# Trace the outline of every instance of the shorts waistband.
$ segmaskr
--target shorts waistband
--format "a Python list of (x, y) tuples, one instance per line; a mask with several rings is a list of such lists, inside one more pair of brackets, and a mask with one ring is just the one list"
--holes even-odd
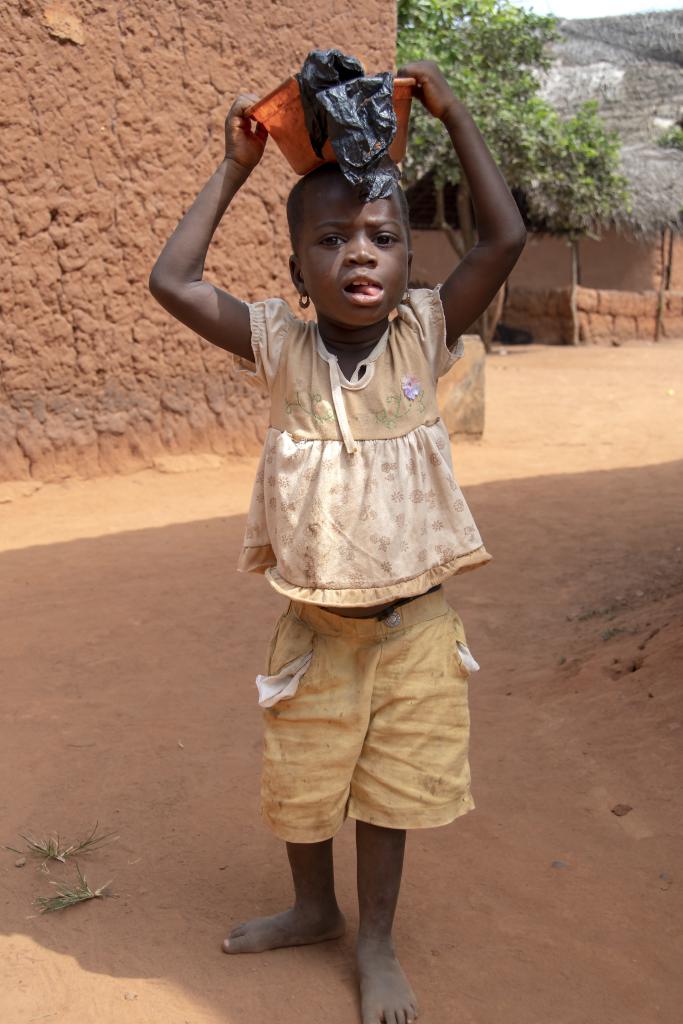
[(441, 587), (404, 603), (398, 603), (384, 612), (380, 618), (355, 618), (335, 614), (315, 605), (302, 602), (292, 601), (289, 606), (294, 615), (321, 635), (363, 638), (371, 641), (387, 638), (412, 626), (444, 615), (450, 609)]

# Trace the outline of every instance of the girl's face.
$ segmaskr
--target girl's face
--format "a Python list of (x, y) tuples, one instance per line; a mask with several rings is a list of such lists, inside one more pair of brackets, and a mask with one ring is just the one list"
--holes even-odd
[(360, 202), (342, 175), (328, 177), (309, 184), (305, 197), (304, 216), (297, 232), (297, 252), (290, 259), (291, 278), (300, 293), (308, 293), (316, 309), (319, 322), (365, 335), (369, 326), (383, 322), (399, 303), (407, 286), (412, 255), (408, 248), (407, 229), (402, 217), (399, 202), (395, 195), (366, 204)]

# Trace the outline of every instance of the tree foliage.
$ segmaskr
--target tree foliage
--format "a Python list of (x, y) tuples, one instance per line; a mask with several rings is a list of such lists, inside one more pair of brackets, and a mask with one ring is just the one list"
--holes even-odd
[[(537, 71), (548, 67), (547, 44), (556, 36), (555, 19), (536, 15), (502, 0), (398, 0), (397, 59), (399, 66), (412, 60), (433, 59), (439, 64), (455, 93), (468, 107), (499, 164), (504, 167), (511, 183), (516, 184), (529, 162), (536, 135), (539, 115)], [(435, 170), (438, 180), (457, 182), (459, 174), (448, 139), (441, 126), (421, 109), (411, 116), (411, 137), (406, 169), (408, 179), (416, 180), (429, 170)]]
[[(576, 236), (607, 220), (627, 204), (626, 183), (618, 172), (619, 148), (617, 137), (606, 130), (593, 103), (586, 104), (572, 117), (564, 119), (539, 95), (542, 74), (551, 64), (549, 45), (558, 35), (557, 20), (522, 9), (505, 0), (398, 0), (398, 66), (415, 59), (433, 59), (440, 65), (456, 95), (467, 105), (511, 187), (524, 191), (532, 218), (548, 230)], [(410, 140), (404, 174), (410, 184), (432, 170), (437, 187), (460, 180), (460, 171), (442, 126), (420, 109), (411, 116)]]
[(683, 150), (683, 126), (679, 124), (674, 124), (659, 136), (657, 143), (660, 147), (667, 148), (673, 148)]
[(562, 119), (552, 110), (545, 119), (537, 141), (533, 175), (526, 188), (527, 199), (532, 217), (543, 225), (544, 229), (554, 234), (565, 234), (573, 238), (590, 233), (596, 225), (608, 223), (619, 211), (628, 207), (627, 183), (619, 172), (620, 141), (616, 133), (608, 131), (598, 112), (597, 102), (591, 101), (582, 105), (574, 116)]

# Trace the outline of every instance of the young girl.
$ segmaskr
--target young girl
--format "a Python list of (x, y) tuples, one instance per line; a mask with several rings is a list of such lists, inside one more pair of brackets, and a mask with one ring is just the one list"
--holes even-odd
[(481, 314), (509, 274), (524, 245), (525, 231), (518, 210), (477, 128), (435, 64), (418, 61), (399, 73), (417, 80), (417, 93), (430, 114), (443, 122), (469, 182), (480, 240), (437, 290), (407, 290), (412, 257), (406, 200), (399, 188), (388, 197), (364, 205), (333, 163), (302, 178), (291, 192), (287, 208), (292, 245), (289, 270), (302, 307), (314, 304), (318, 322), (299, 321), (280, 298), (249, 305), (203, 280), (204, 260), (213, 234), (232, 199), (262, 156), (267, 134), (244, 115), (254, 97), (239, 96), (226, 117), (226, 156), (167, 242), (149, 278), (152, 293), (168, 311), (206, 339), (240, 357), (271, 394), (270, 424), (249, 515), (239, 569), (260, 572), (290, 601), (275, 630), (264, 675), (257, 679), (265, 729), (262, 805), (266, 821), (286, 843), (296, 896), (292, 909), (236, 927), (223, 944), (229, 954), (336, 939), (345, 929), (334, 891), (332, 839), (347, 815), (356, 819), (359, 925), (357, 952), (363, 1024), (407, 1024), (417, 1019), (416, 999), (393, 952), (392, 927), (401, 878), (406, 829), (446, 824), (473, 807), (469, 789), (467, 675), (473, 663), (459, 618), (446, 604), (441, 585), (451, 575), (483, 565), (489, 558), (451, 471), (449, 440), (436, 405), (436, 381), (462, 354), (460, 335)]

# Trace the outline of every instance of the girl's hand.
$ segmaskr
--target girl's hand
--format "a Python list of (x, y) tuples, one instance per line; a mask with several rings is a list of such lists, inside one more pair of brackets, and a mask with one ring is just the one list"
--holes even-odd
[(249, 174), (260, 160), (263, 154), (268, 134), (265, 128), (245, 115), (245, 111), (259, 99), (252, 95), (239, 95), (231, 107), (225, 120), (225, 155), (227, 160), (244, 169), (245, 174)]
[(441, 71), (436, 63), (432, 61), (419, 61), (403, 66), (397, 73), (398, 77), (410, 77), (415, 79), (417, 84), (416, 94), (431, 115), (443, 121), (448, 114), (463, 109), (462, 104), (458, 101)]

